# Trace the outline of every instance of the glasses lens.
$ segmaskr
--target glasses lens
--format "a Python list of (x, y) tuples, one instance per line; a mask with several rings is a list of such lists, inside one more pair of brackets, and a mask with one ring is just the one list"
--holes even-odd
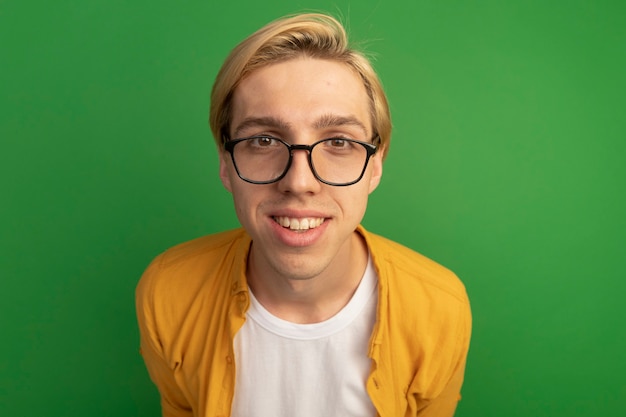
[(235, 145), (233, 151), (233, 158), (239, 174), (242, 178), (254, 182), (272, 182), (281, 176), (285, 170), (289, 161), (289, 149), (285, 144), (275, 139), (267, 137), (254, 137), (240, 142)]
[(357, 142), (345, 139), (334, 138), (325, 140), (316, 144), (311, 152), (311, 159), (313, 167), (318, 177), (322, 180), (329, 183), (340, 185), (352, 183), (360, 179), (366, 165), (368, 158), (368, 153), (365, 146)]

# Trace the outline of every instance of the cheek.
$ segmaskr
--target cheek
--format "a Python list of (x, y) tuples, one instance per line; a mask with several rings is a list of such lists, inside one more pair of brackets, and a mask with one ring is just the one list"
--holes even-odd
[[(369, 193), (368, 190), (368, 182), (364, 181), (363, 183), (359, 183), (343, 189), (339, 186), (338, 192), (335, 199), (341, 207), (343, 213), (346, 218), (352, 218), (360, 222), (365, 212), (367, 206)], [(347, 189), (352, 187), (358, 187), (349, 190)]]
[(235, 211), (240, 223), (245, 227), (249, 227), (254, 220), (255, 213), (259, 205), (259, 199), (258, 192), (254, 192), (254, 190), (241, 181), (234, 180), (232, 183), (232, 194)]

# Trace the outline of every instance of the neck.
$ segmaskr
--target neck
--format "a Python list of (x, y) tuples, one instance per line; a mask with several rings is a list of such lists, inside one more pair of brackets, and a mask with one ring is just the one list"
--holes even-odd
[(261, 268), (253, 250), (251, 250), (247, 273), (248, 283), (257, 300), (272, 314), (284, 320), (302, 324), (321, 322), (330, 318), (339, 312), (350, 300), (357, 288), (366, 269), (368, 257), (368, 249), (362, 237), (356, 231), (342, 248), (329, 265), (317, 275), (305, 279), (286, 276), (275, 269), (267, 268)]

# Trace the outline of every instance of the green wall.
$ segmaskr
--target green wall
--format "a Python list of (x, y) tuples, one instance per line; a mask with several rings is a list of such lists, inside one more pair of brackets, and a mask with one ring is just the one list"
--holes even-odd
[(364, 225), (416, 249), (455, 270), (466, 283), (474, 310), (474, 333), (459, 417), (626, 416), (625, 238), (626, 232), (626, 3), (619, 1), (310, 1), (69, 1), (0, 1), (0, 331), (0, 416), (157, 416), (159, 399), (140, 360), (133, 302), (134, 287), (145, 266), (157, 253), (179, 242), (237, 225), (230, 201), (217, 176), (216, 154), (207, 124), (209, 94), (213, 78), (230, 47), (273, 17), (306, 9), (329, 11), (344, 16), (354, 37), (373, 53), (392, 105), (395, 130), (382, 184), (372, 197)]

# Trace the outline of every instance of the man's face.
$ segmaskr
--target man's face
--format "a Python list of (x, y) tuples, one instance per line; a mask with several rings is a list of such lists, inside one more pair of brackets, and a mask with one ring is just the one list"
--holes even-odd
[[(229, 154), (223, 150), (220, 156), (220, 176), (224, 185), (233, 195), (236, 212), (240, 222), (252, 237), (252, 253), (258, 273), (276, 275), (292, 279), (306, 279), (315, 277), (327, 271), (342, 270), (338, 266), (350, 263), (358, 240), (353, 232), (364, 216), (369, 194), (378, 186), (382, 172), (382, 153), (378, 152), (370, 160), (363, 179), (354, 185), (337, 187), (324, 184), (317, 180), (311, 171), (305, 151), (294, 151), (292, 164), (285, 176), (277, 182), (264, 185), (246, 183), (238, 177)], [(312, 144), (320, 140), (332, 137), (347, 138), (370, 142), (373, 134), (367, 93), (360, 77), (347, 65), (331, 61), (308, 58), (299, 58), (264, 67), (248, 75), (235, 90), (233, 97), (233, 110), (230, 137), (234, 139), (264, 134), (279, 138), (291, 144)], [(301, 225), (308, 222), (308, 229), (293, 230), (294, 219)], [(285, 227), (288, 218), (292, 226)]]

